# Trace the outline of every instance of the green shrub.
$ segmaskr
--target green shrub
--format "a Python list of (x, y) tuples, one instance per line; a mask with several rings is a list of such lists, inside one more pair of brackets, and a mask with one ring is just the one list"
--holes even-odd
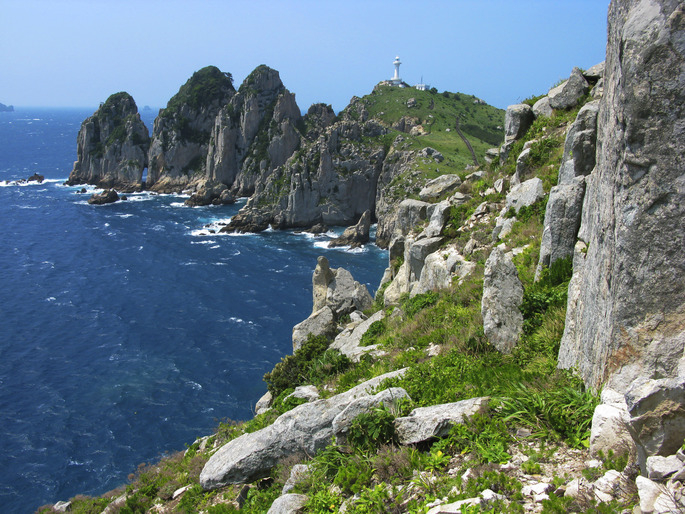
[(350, 366), (350, 360), (336, 350), (328, 350), (329, 340), (324, 336), (310, 336), (302, 346), (291, 355), (285, 357), (275, 365), (272, 371), (264, 375), (264, 379), (270, 392), (276, 398), (287, 389), (310, 383), (320, 382), (334, 374), (340, 373)]
[(347, 440), (352, 447), (356, 449), (366, 451), (374, 449), (378, 449), (381, 445), (390, 444), (395, 440), (394, 415), (383, 406), (368, 412), (359, 414), (353, 421), (349, 429), (347, 436)]
[(411, 298), (405, 298), (402, 304), (402, 308), (408, 317), (412, 317), (417, 314), (420, 310), (433, 305), (437, 302), (439, 297), (437, 292), (429, 291), (429, 292), (417, 295)]
[(386, 331), (387, 327), (385, 320), (381, 319), (373, 322), (368, 328), (366, 332), (362, 336), (360, 342), (360, 346), (369, 346), (377, 343), (378, 337), (383, 335)]

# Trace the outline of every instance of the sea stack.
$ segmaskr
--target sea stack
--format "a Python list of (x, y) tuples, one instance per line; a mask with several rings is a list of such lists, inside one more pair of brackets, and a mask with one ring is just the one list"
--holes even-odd
[(77, 140), (77, 159), (66, 183), (67, 185), (90, 184), (105, 188), (114, 188), (124, 191), (132, 191), (141, 189), (143, 172), (147, 164), (147, 153), (149, 145), (149, 136), (147, 128), (141, 120), (134, 100), (127, 92), (120, 92), (110, 96), (98, 109), (94, 114), (82, 123)]

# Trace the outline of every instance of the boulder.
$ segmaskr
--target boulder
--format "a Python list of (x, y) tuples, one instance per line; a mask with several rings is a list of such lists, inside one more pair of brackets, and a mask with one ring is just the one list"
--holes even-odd
[(431, 204), (421, 201), (410, 199), (406, 199), (401, 202), (398, 209), (397, 218), (397, 222), (395, 225), (395, 230), (394, 237), (408, 235), (418, 223), (427, 219), (427, 209)]
[(667, 456), (675, 454), (682, 445), (685, 438), (685, 376), (668, 379), (661, 379), (657, 380), (644, 378), (638, 379), (631, 385), (625, 395), (628, 411), (631, 417), (630, 424), (638, 444), (638, 458), (641, 469), (645, 472), (647, 457), (656, 455)]
[[(595, 408), (592, 420), (590, 439), (590, 454), (596, 457), (601, 453), (607, 455), (611, 450), (615, 456), (625, 455), (634, 456), (636, 452), (636, 447), (630, 429), (630, 417), (624, 399), (620, 394), (620, 401), (608, 404), (604, 401)], [(603, 400), (607, 397), (604, 390), (602, 396)]]
[(506, 198), (505, 210), (504, 212), (513, 207), (517, 214), (522, 206), (529, 206), (534, 204), (538, 200), (544, 196), (543, 184), (541, 178), (535, 177), (526, 181), (511, 188)]
[(536, 118), (541, 117), (551, 117), (553, 113), (553, 110), (550, 104), (549, 97), (545, 96), (534, 103), (532, 109), (534, 114)]
[(419, 156), (425, 158), (430, 158), (434, 159), (438, 163), (443, 161), (444, 159), (443, 155), (439, 152), (433, 148), (429, 147), (425, 147), (419, 152)]
[(433, 204), (427, 211), (429, 218), (428, 226), (423, 230), (420, 236), (430, 238), (440, 236), (449, 218), (452, 206), (449, 200), (446, 200), (437, 204)]
[(303, 386), (299, 386), (295, 388), (294, 392), (287, 396), (286, 399), (291, 397), (300, 399), (304, 399), (309, 402), (317, 400), (321, 398), (315, 385), (305, 385)]
[(493, 249), (485, 264), (482, 302), (481, 309), (485, 334), (489, 341), (500, 351), (504, 353), (509, 353), (517, 343), (523, 327), (523, 317), (519, 309), (523, 298), (523, 287), (518, 277), (518, 272), (513, 262), (511, 252), (505, 253), (503, 244)]
[(534, 115), (531, 106), (524, 104), (517, 104), (508, 106), (505, 115), (505, 140), (515, 140), (519, 139), (523, 136), (534, 121)]
[(604, 76), (605, 65), (605, 61), (601, 62), (591, 67), (587, 70), (583, 72), (583, 76), (587, 79), (592, 81), (596, 81), (600, 79)]
[(27, 182), (33, 182), (42, 183), (44, 180), (44, 175), (41, 175), (37, 173), (34, 173), (34, 174), (27, 178)]
[(550, 105), (553, 109), (567, 109), (576, 106), (581, 97), (587, 93), (589, 89), (589, 85), (579, 68), (575, 67), (572, 72), (568, 80), (556, 87), (550, 90), (548, 94)]
[(635, 482), (640, 500), (639, 505), (642, 514), (671, 514), (677, 512), (681, 512), (685, 505), (681, 497), (680, 501), (676, 500), (675, 495), (665, 486), (657, 483), (643, 476), (638, 476)]
[(476, 266), (475, 262), (468, 261), (459, 253), (455, 247), (452, 246), (433, 252), (426, 257), (420, 278), (413, 286), (411, 290), (411, 296), (428, 292), (429, 291), (448, 288), (452, 284), (454, 279), (462, 280), (469, 275), (475, 270)]
[(416, 408), (408, 416), (396, 418), (394, 422), (395, 428), (400, 444), (407, 445), (427, 441), (435, 437), (445, 437), (453, 425), (463, 423), (470, 417), (478, 413), (483, 413), (487, 410), (489, 397), (479, 397), (452, 403)]
[(294, 326), (292, 330), (292, 337), (293, 351), (299, 349), (307, 340), (311, 336), (324, 336), (328, 338), (335, 336), (337, 327), (334, 314), (330, 307), (326, 306), (313, 313), (308, 318)]
[(289, 477), (286, 482), (281, 492), (282, 495), (289, 493), (296, 485), (307, 478), (310, 474), (311, 470), (309, 465), (301, 464), (295, 464), (291, 469)]
[(281, 496), (274, 500), (267, 513), (268, 514), (298, 514), (304, 512), (304, 506), (309, 498), (305, 495), (292, 493), (288, 493)]
[(411, 244), (406, 261), (409, 266), (409, 277), (412, 282), (419, 280), (427, 256), (437, 250), (440, 246), (443, 240), (441, 237), (432, 237), (430, 238), (420, 239)]
[(273, 399), (271, 392), (267, 391), (257, 402), (255, 406), (255, 414), (258, 415), (263, 413), (267, 411), (271, 408), (271, 404)]
[(361, 339), (363, 335), (374, 322), (382, 320), (386, 314), (382, 310), (377, 312), (366, 320), (358, 324), (353, 324), (345, 328), (341, 333), (336, 336), (335, 340), (331, 343), (330, 348), (341, 352), (354, 362), (358, 362), (363, 355), (370, 352), (376, 353), (377, 345), (360, 346)]
[(300, 405), (278, 417), (272, 425), (251, 433), (244, 434), (221, 447), (206, 463), (200, 475), (200, 484), (206, 490), (216, 489), (229, 484), (250, 482), (263, 477), (282, 459), (291, 455), (302, 453), (312, 455), (329, 444), (333, 435), (332, 423), (335, 417), (357, 398), (369, 395), (380, 383), (389, 378), (401, 376), (405, 370), (398, 370), (371, 379), (343, 393), (331, 397)]
[(88, 204), (99, 205), (107, 204), (116, 202), (120, 199), (118, 194), (115, 190), (111, 189), (107, 189), (99, 193), (95, 193), (87, 200)]
[(353, 248), (359, 247), (363, 244), (369, 241), (369, 234), (371, 222), (371, 214), (369, 210), (366, 210), (362, 215), (356, 225), (346, 228), (342, 235), (329, 242), (328, 247), (330, 248), (344, 246), (349, 246)]
[(313, 273), (312, 279), (313, 287), (313, 312), (315, 312), (326, 306), (326, 299), (328, 290), (328, 286), (333, 280), (335, 276), (329, 265), (327, 258), (323, 256), (319, 256), (317, 259), (317, 264)]
[(516, 163), (516, 169), (514, 174), (511, 179), (512, 186), (515, 186), (528, 179), (533, 173), (533, 168), (530, 163), (531, 159), (531, 149), (529, 145), (527, 148), (524, 148), (517, 158)]
[(682, 471), (684, 467), (684, 463), (675, 455), (667, 457), (660, 456), (651, 456), (646, 459), (646, 469), (648, 478), (652, 480), (662, 481)]
[(430, 201), (435, 200), (446, 194), (456, 190), (461, 184), (461, 180), (459, 176), (455, 174), (445, 174), (447, 175), (442, 175), (426, 183), (425, 187), (419, 192), (419, 198), (423, 201)]

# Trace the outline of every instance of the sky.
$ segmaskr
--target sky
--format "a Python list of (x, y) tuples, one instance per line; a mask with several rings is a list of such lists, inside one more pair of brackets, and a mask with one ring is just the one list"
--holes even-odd
[(124, 90), (131, 94), (139, 107), (162, 108), (194, 71), (212, 64), (233, 75), (236, 89), (252, 70), (262, 63), (278, 70), (285, 86), (296, 95), (297, 104), (304, 112), (314, 102), (330, 103), (336, 112), (344, 108), (353, 96), (368, 95), (379, 81), (392, 78), (395, 55), (401, 58), (400, 76), (410, 85), (425, 82), (439, 91), (470, 93), (501, 109), (529, 97), (545, 93), (576, 66), (586, 69), (604, 60), (606, 45), (606, 17), (610, 0), (131, 0), (0, 0), (0, 102), (18, 107), (96, 107), (111, 94)]

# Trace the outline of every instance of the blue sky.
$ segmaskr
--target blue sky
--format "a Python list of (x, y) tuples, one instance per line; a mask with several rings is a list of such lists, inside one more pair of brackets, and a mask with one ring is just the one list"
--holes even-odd
[(394, 56), (402, 58), (401, 77), (411, 85), (423, 81), (440, 90), (473, 94), (502, 109), (533, 94), (545, 93), (553, 83), (569, 75), (574, 66), (587, 68), (603, 60), (606, 46), (606, 16), (609, 0), (249, 0), (0, 0), (0, 102), (17, 106), (66, 106), (95, 107), (113, 93), (127, 90), (141, 106), (162, 107), (194, 71), (211, 64), (234, 75), (236, 89), (253, 68), (263, 63), (278, 70), (286, 87), (293, 92), (302, 111), (315, 102), (331, 103), (336, 112), (345, 107), (352, 96), (367, 95), (378, 81), (392, 77)]

